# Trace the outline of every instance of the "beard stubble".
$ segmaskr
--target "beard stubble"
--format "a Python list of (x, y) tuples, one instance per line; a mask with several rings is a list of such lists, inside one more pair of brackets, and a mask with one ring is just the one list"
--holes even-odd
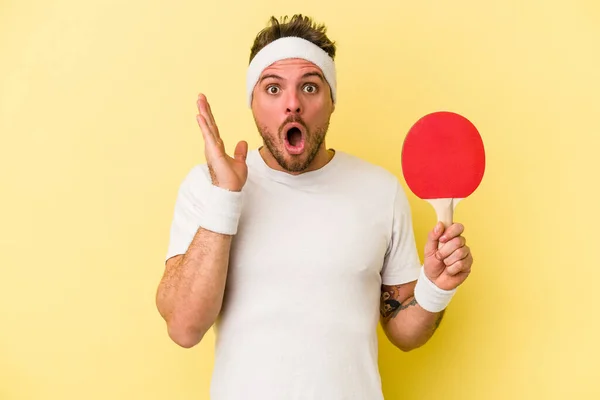
[[(291, 115), (282, 123), (278, 129), (277, 136), (274, 136), (265, 126), (261, 126), (255, 121), (264, 144), (280, 166), (286, 171), (295, 173), (304, 171), (308, 168), (318, 153), (324, 141), (329, 125), (329, 118), (323, 125), (316, 127), (314, 131), (310, 131), (308, 127), (300, 117)], [(299, 123), (304, 127), (306, 133), (305, 138), (305, 151), (299, 155), (289, 155), (292, 159), (285, 159), (286, 152), (282, 145), (278, 145), (282, 139), (284, 134), (282, 130), (285, 125), (292, 122)]]

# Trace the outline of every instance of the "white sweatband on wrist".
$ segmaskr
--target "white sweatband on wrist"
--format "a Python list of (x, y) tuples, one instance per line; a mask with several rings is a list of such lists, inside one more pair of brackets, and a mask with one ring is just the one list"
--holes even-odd
[(213, 232), (228, 235), (236, 235), (242, 208), (242, 192), (236, 192), (227, 190), (211, 184), (211, 188), (208, 194), (204, 209), (199, 222), (200, 227)]
[(424, 309), (430, 312), (439, 312), (445, 309), (449, 304), (457, 289), (449, 290), (443, 290), (438, 287), (425, 275), (424, 268), (422, 268), (414, 290), (414, 297), (418, 304)]
[(263, 70), (277, 61), (285, 59), (298, 58), (310, 61), (321, 69), (331, 89), (333, 103), (336, 103), (336, 72), (334, 62), (327, 52), (311, 42), (302, 38), (296, 37), (284, 37), (276, 40), (263, 47), (255, 56), (252, 60), (247, 70), (246, 83), (247, 81), (247, 96), (248, 106), (251, 106), (253, 90), (261, 75)]

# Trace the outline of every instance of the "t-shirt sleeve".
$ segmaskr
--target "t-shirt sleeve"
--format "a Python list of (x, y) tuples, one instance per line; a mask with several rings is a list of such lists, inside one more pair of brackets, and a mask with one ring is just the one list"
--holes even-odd
[(382, 283), (385, 285), (398, 285), (417, 280), (421, 268), (421, 264), (417, 250), (416, 243), (414, 235), (410, 205), (403, 189), (399, 182), (396, 179), (396, 190), (393, 207), (393, 214), (391, 239), (384, 260), (382, 271)]
[(207, 167), (204, 165), (198, 165), (193, 167), (185, 177), (180, 185), (177, 195), (170, 229), (170, 233), (166, 257), (168, 259), (176, 255), (183, 254), (186, 252), (196, 233), (200, 225), (203, 202), (203, 193), (209, 193), (210, 177)]

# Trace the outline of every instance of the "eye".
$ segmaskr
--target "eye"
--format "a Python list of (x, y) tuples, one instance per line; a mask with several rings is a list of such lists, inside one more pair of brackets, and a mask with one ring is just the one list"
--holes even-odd
[(266, 90), (267, 90), (267, 93), (272, 94), (277, 94), (279, 92), (279, 88), (278, 87), (273, 85), (269, 85)]
[(317, 91), (317, 86), (314, 84), (306, 84), (304, 87), (304, 91), (308, 93), (316, 93)]

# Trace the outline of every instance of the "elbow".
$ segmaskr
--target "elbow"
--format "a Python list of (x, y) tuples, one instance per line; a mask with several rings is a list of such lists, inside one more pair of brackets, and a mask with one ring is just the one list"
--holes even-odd
[(176, 309), (170, 304), (166, 302), (157, 296), (157, 307), (160, 315), (166, 323), (167, 331), (169, 337), (173, 342), (182, 347), (188, 349), (193, 347), (200, 343), (207, 331), (210, 329), (216, 318), (212, 318), (204, 313), (199, 313), (196, 311)]
[(205, 330), (201, 330), (187, 324), (176, 323), (172, 323), (167, 322), (167, 329), (169, 337), (172, 341), (181, 347), (189, 349), (195, 346), (200, 343), (206, 332)]
[(168, 337), (175, 343), (181, 347), (189, 349), (197, 345), (201, 340), (210, 327), (203, 329), (199, 323), (193, 324), (189, 316), (175, 311), (164, 302), (157, 296), (157, 308), (166, 325)]
[(407, 353), (417, 349), (421, 347), (423, 344), (418, 343), (414, 342), (415, 343), (394, 343), (395, 347), (396, 347), (403, 352)]
[(420, 336), (416, 336), (396, 333), (396, 334), (386, 331), (386, 335), (392, 344), (397, 348), (403, 352), (410, 352), (419, 348), (423, 346), (428, 340), (427, 338)]
[(198, 344), (199, 344), (202, 339), (203, 335), (193, 334), (174, 329), (169, 329), (168, 334), (172, 341), (181, 347), (188, 349), (192, 348)]
[(182, 347), (188, 349), (193, 347), (200, 343), (210, 326), (206, 327), (198, 321), (195, 323), (187, 316), (180, 313), (168, 312), (161, 310), (161, 315), (166, 323), (167, 331), (169, 337), (173, 342)]

